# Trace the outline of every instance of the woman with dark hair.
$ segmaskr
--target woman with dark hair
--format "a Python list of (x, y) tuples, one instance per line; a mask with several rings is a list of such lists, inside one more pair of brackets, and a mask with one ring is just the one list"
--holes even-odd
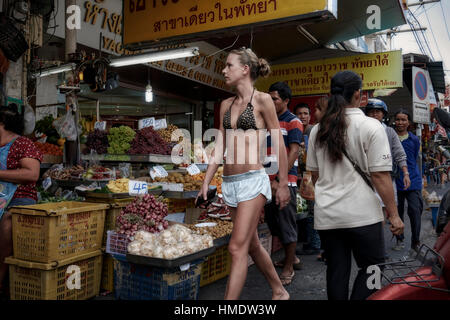
[(258, 58), (252, 50), (247, 48), (242, 48), (230, 52), (227, 58), (226, 65), (222, 72), (228, 85), (235, 88), (236, 96), (227, 99), (222, 102), (220, 108), (220, 126), (213, 158), (209, 162), (204, 182), (198, 197), (202, 196), (206, 201), (209, 184), (223, 159), (226, 146), (226, 161), (224, 167), (222, 190), (225, 203), (230, 207), (233, 223), (233, 231), (228, 247), (232, 261), (225, 295), (225, 299), (238, 299), (245, 283), (248, 269), (248, 253), (252, 257), (259, 270), (263, 273), (272, 289), (272, 299), (289, 299), (289, 294), (284, 288), (272, 263), (270, 256), (260, 243), (257, 232), (257, 227), (264, 205), (272, 199), (270, 180), (262, 164), (262, 157), (263, 145), (266, 140), (266, 129), (270, 131), (273, 149), (278, 156), (279, 180), (277, 191), (274, 199), (281, 209), (289, 203), (290, 197), (290, 192), (288, 188), (288, 169), (287, 156), (274, 103), (269, 94), (255, 90), (254, 83), (259, 76), (268, 76), (270, 68), (266, 60)]
[[(398, 210), (400, 218), (404, 220), (404, 202), (407, 201), (408, 205), (407, 213), (409, 217), (411, 225), (411, 249), (417, 251), (419, 247), (420, 243), (421, 217), (423, 208), (422, 187), (422, 176), (420, 173), (418, 165), (418, 158), (420, 150), (420, 139), (408, 130), (410, 123), (410, 114), (404, 110), (399, 110), (395, 115), (395, 129), (397, 133), (407, 157), (407, 165), (410, 176), (410, 186), (405, 186), (403, 181), (404, 175), (402, 171), (396, 179), (398, 202)], [(399, 251), (404, 249), (404, 234), (397, 236), (397, 244), (391, 249)]]
[(362, 81), (358, 75), (350, 71), (343, 71), (336, 74), (331, 81), (331, 95), (326, 109), (318, 125), (312, 129), (307, 157), (307, 170), (312, 172), (315, 189), (314, 221), (315, 229), (319, 230), (320, 236), (327, 260), (327, 291), (329, 300), (347, 300), (349, 296), (349, 282), (351, 270), (351, 260), (352, 252), (358, 266), (359, 271), (354, 283), (351, 299), (365, 299), (375, 291), (368, 288), (367, 281), (369, 276), (367, 267), (384, 262), (383, 215), (380, 203), (372, 189), (372, 183), (386, 205), (392, 233), (397, 234), (403, 233), (403, 224), (398, 215), (390, 173), (392, 165), (388, 140), (384, 129), (379, 121), (365, 116), (360, 107)]
[(14, 104), (0, 107), (0, 201), (0, 291), (2, 291), (2, 286), (7, 270), (8, 266), (4, 263), (4, 259), (12, 254), (12, 225), (11, 214), (7, 212), (9, 207), (14, 206), (35, 204), (37, 199), (37, 193), (35, 184), (39, 177), (42, 155), (30, 139), (21, 136), (24, 130), (23, 113), (18, 112), (18, 107)]

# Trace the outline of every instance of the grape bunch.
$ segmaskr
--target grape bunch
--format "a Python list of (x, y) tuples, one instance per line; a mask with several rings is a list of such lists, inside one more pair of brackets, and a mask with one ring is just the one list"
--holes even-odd
[(107, 150), (109, 154), (125, 154), (130, 147), (130, 143), (136, 135), (135, 131), (131, 128), (127, 126), (122, 126), (118, 127), (114, 127), (109, 130), (108, 138), (109, 146)]
[(89, 133), (87, 139), (86, 146), (87, 148), (83, 150), (84, 155), (85, 154), (89, 154), (91, 150), (95, 150), (97, 154), (105, 154), (109, 145), (106, 131), (95, 129), (95, 130)]
[(117, 227), (118, 233), (126, 235), (127, 239), (132, 241), (136, 232), (142, 230), (153, 233), (157, 233), (168, 228), (168, 221), (164, 220), (168, 213), (167, 205), (159, 201), (152, 195), (147, 194), (141, 198), (137, 197), (134, 201), (122, 209), (117, 219)]
[(147, 127), (138, 131), (136, 135), (131, 143), (131, 147), (128, 153), (131, 154), (152, 154), (171, 155), (171, 148), (162, 138), (152, 127)]

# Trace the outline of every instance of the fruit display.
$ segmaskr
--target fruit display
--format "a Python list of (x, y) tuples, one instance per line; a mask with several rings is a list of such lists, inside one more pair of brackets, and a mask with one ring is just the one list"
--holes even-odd
[(131, 147), (128, 152), (128, 154), (150, 154), (171, 155), (171, 148), (152, 127), (147, 127), (138, 131), (136, 135), (131, 143)]
[(63, 154), (63, 150), (62, 152), (61, 148), (54, 144), (48, 143), (42, 143), (37, 141), (33, 143), (35, 144), (35, 146), (39, 149), (42, 154), (53, 155), (58, 156), (62, 156)]
[(60, 139), (60, 136), (57, 131), (54, 127), (53, 125), (53, 121), (55, 120), (52, 115), (50, 115), (36, 122), (35, 128), (35, 132), (40, 133), (41, 133), (47, 137), (46, 142), (52, 144), (57, 145), (58, 143), (58, 139)]
[(84, 154), (88, 154), (93, 150), (98, 154), (104, 154), (107, 152), (109, 144), (108, 139), (107, 132), (102, 130), (96, 129), (95, 130), (89, 133), (87, 137), (86, 146), (86, 147), (83, 151)]
[(172, 136), (173, 132), (179, 129), (178, 127), (172, 124), (169, 124), (167, 128), (159, 130), (158, 133), (164, 141), (168, 143), (179, 142), (183, 139), (182, 138), (181, 135), (178, 140), (174, 141), (172, 141)]
[(130, 144), (133, 140), (136, 134), (134, 130), (127, 126), (122, 126), (118, 127), (114, 127), (109, 129), (108, 138), (109, 146), (106, 151), (110, 154), (126, 154), (130, 148)]
[(96, 116), (92, 116), (94, 117), (87, 117), (89, 118), (83, 117), (81, 118), (80, 122), (82, 126), (83, 133), (88, 133), (94, 131), (94, 129), (96, 121)]
[(48, 177), (58, 180), (79, 180), (84, 172), (85, 171), (83, 167), (79, 165), (68, 168), (62, 168), (60, 167), (52, 168), (46, 171), (43, 175), (43, 179), (46, 179)]
[(157, 177), (152, 181), (155, 182), (159, 182), (172, 183), (183, 184), (183, 190), (186, 191), (193, 191), (200, 190), (203, 183), (203, 182), (204, 181), (193, 178), (196, 176), (192, 176), (186, 173), (170, 172), (167, 177), (161, 178), (162, 177)]
[(129, 182), (130, 180), (126, 178), (120, 178), (122, 179), (112, 180), (107, 184), (107, 187), (111, 192), (116, 193), (128, 193), (129, 191)]
[(157, 258), (172, 259), (191, 254), (209, 248), (213, 246), (213, 239), (210, 234), (201, 235), (193, 233), (190, 229), (179, 224), (175, 224), (160, 233), (155, 234), (144, 231), (137, 232), (135, 236), (135, 240), (128, 244), (128, 252), (132, 254)]
[(156, 233), (168, 228), (168, 221), (164, 220), (168, 213), (167, 205), (157, 199), (152, 195), (148, 194), (142, 197), (136, 197), (134, 201), (122, 209), (117, 219), (117, 232), (120, 234), (126, 235), (127, 239), (132, 241), (136, 232), (142, 230), (152, 233)]
[(195, 227), (195, 225), (194, 224), (190, 225), (185, 225), (196, 234), (202, 234), (200, 235), (209, 234), (215, 239), (221, 238), (231, 234), (233, 229), (233, 222), (231, 221), (225, 221), (218, 219), (208, 219), (201, 222), (212, 222), (216, 223), (216, 225), (212, 227)]
[[(219, 167), (216, 173), (210, 183), (210, 185), (216, 186), (217, 188), (217, 193), (220, 194), (222, 193), (222, 189), (221, 188), (223, 180), (223, 167)], [(195, 181), (198, 181), (203, 182), (205, 178), (206, 173), (202, 172), (198, 174), (193, 176), (192, 176)]]
[(88, 180), (102, 180), (111, 179), (113, 174), (111, 170), (107, 168), (100, 166), (95, 165), (97, 166), (92, 166), (86, 170), (87, 171), (82, 174), (82, 178)]

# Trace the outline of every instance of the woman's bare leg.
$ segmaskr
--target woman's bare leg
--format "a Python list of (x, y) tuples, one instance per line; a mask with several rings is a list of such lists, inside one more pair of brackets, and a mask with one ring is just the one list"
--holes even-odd
[(263, 247), (260, 242), (257, 231), (255, 231), (251, 241), (249, 253), (258, 269), (264, 276), (269, 283), (272, 289), (272, 300), (288, 300), (290, 296), (288, 292), (285, 289), (275, 269), (269, 254)]
[(257, 236), (257, 227), (260, 215), (266, 201), (264, 195), (259, 195), (257, 198), (247, 201), (239, 203), (237, 209), (232, 208), (231, 211), (233, 222), (233, 230), (228, 249), (232, 257), (231, 270), (228, 280), (225, 296), (225, 300), (234, 300), (239, 298), (246, 279), (248, 268), (248, 256), (251, 245), (255, 263), (268, 280), (274, 292), (272, 298), (283, 298), (288, 299), (289, 295), (282, 285), (268, 254), (261, 245)]

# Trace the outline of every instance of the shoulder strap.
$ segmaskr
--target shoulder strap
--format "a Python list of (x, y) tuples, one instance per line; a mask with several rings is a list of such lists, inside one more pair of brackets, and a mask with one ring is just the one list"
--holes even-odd
[(255, 88), (254, 88), (252, 93), (251, 98), (249, 103), (251, 104), (252, 103), (252, 99), (255, 91)]
[(358, 164), (351, 159), (348, 155), (345, 149), (343, 149), (343, 153), (351, 163), (352, 165), (355, 169), (361, 176), (371, 189), (375, 192), (374, 188), (372, 185), (372, 184), (365, 173), (363, 171), (358, 165)]
[(229, 111), (231, 112), (231, 108), (237, 98), (237, 96), (235, 96), (228, 110)]

